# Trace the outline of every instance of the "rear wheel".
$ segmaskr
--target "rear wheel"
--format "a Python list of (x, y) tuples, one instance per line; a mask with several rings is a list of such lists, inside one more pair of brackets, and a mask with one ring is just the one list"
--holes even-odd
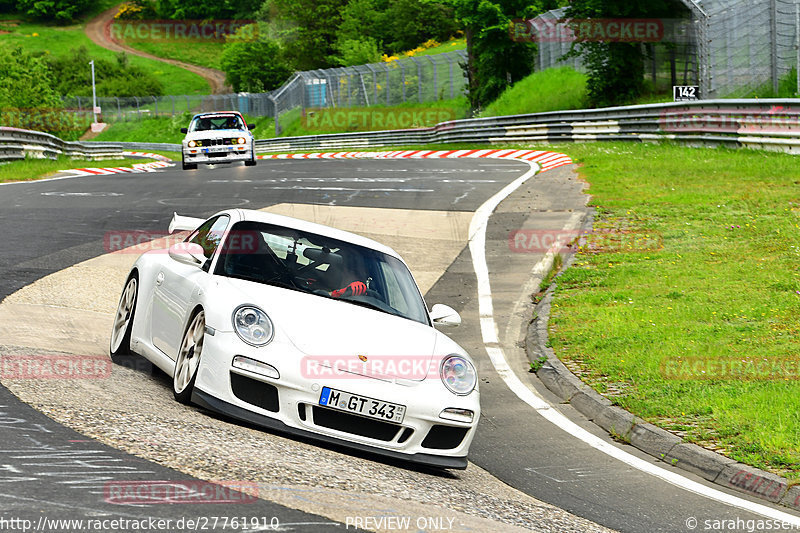
[(177, 357), (173, 379), (173, 393), (176, 400), (184, 404), (189, 404), (196, 379), (198, 369), (203, 350), (205, 329), (204, 311), (200, 310), (193, 318), (184, 334)]
[(137, 302), (138, 282), (137, 275), (132, 274), (126, 284), (120, 299), (114, 321), (110, 344), (110, 356), (125, 355), (130, 353), (130, 341), (133, 322)]

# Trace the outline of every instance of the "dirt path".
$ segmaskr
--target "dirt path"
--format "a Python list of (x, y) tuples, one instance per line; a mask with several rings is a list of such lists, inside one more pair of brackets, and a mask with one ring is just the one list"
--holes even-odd
[(117, 52), (123, 51), (130, 54), (171, 64), (198, 74), (208, 81), (213, 94), (224, 94), (232, 92), (231, 88), (225, 84), (225, 73), (219, 70), (198, 66), (175, 60), (158, 57), (132, 48), (111, 38), (108, 28), (118, 9), (118, 5), (103, 12), (86, 24), (85, 31), (86, 35), (96, 44), (104, 48)]

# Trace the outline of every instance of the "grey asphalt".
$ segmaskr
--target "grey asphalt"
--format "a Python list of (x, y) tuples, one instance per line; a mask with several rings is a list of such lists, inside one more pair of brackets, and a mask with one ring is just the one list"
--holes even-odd
[[(258, 208), (285, 202), (381, 207), (471, 211), (529, 167), (521, 162), (485, 160), (290, 161), (261, 161), (256, 168), (234, 167), (203, 168), (189, 172), (170, 170), (157, 173), (93, 177), (0, 186), (0, 228), (5, 240), (4, 253), (0, 255), (0, 298), (48, 274), (104, 252), (102, 238), (107, 231), (132, 230), (163, 231), (174, 211), (201, 217), (231, 206)], [(516, 398), (492, 369), (484, 352), (478, 326), (475, 277), (466, 248), (426, 296), (429, 303), (449, 303), (463, 314), (464, 326), (446, 332), (475, 356), (480, 367), (483, 416), (469, 458), (515, 488), (601, 524), (624, 532), (687, 531), (688, 518), (707, 519), (757, 520), (762, 518), (689, 492), (632, 469), (600, 453), (556, 428)], [(533, 179), (491, 218), (487, 234), (487, 255), (493, 280), (498, 280), (495, 304), (497, 317), (511, 316), (515, 294), (540, 253), (509, 255), (507, 232), (520, 227), (551, 229), (581, 205), (568, 169), (559, 169)], [(49, 444), (99, 450), (119, 460), (114, 464), (135, 467), (145, 479), (160, 479), (173, 472), (95, 443), (77, 442), (83, 439), (19, 402), (0, 386), (4, 415), (47, 427)], [(2, 502), (2, 516), (41, 513), (57, 507), (76, 516), (87, 516), (98, 509), (79, 510), (80, 496), (53, 484), (46, 480), (16, 484), (13, 494), (30, 500), (15, 500), (13, 512)], [(1, 432), (0, 444), (5, 451), (38, 448), (30, 439), (38, 437), (33, 431)], [(589, 431), (610, 441), (605, 434), (567, 405), (557, 405), (560, 410)], [(293, 518), (292, 511), (263, 503), (265, 510), (287, 522), (320, 521), (319, 517)], [(23, 462), (9, 453), (0, 463), (12, 465), (0, 474), (13, 473)], [(646, 460), (654, 461), (631, 447), (613, 443)], [(535, 388), (542, 385), (531, 375)], [(686, 476), (706, 485), (699, 477)]]

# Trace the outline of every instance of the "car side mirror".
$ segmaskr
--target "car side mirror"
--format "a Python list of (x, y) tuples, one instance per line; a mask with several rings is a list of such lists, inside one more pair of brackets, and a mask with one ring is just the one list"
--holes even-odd
[(168, 255), (174, 260), (186, 265), (201, 266), (206, 260), (203, 247), (197, 243), (185, 242), (181, 242), (173, 245), (168, 249)]
[(188, 133), (188, 128), (182, 128), (180, 129), (181, 133), (186, 134)]
[(434, 325), (447, 326), (459, 326), (461, 323), (461, 318), (458, 312), (446, 305), (442, 304), (436, 304), (431, 308), (430, 315), (431, 319)]
[(248, 130), (252, 130), (257, 126), (254, 124), (247, 124), (247, 125)]

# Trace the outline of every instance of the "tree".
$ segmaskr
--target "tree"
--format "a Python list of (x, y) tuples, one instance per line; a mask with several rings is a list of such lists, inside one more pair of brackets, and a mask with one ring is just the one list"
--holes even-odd
[(437, 0), (351, 0), (343, 10), (341, 25), (337, 34), (339, 41), (367, 38), (384, 43), (381, 52), (393, 54), (409, 50), (430, 39), (441, 41), (448, 39), (459, 29), (454, 17), (452, 6)]
[(226, 80), (236, 92), (265, 92), (279, 87), (288, 77), (292, 73), (292, 69), (286, 61), (285, 54), (279, 43), (267, 37), (265, 25), (259, 24), (258, 26), (250, 25), (241, 28), (232, 36), (228, 37), (221, 58), (221, 67), (226, 73)]
[(298, 70), (309, 70), (328, 67), (334, 64), (333, 58), (336, 54), (335, 43), (337, 39), (337, 32), (342, 20), (342, 12), (348, 0), (266, 0), (257, 16), (258, 20), (266, 22), (270, 28), (268, 32), (271, 38), (276, 38), (281, 43), (286, 61)]
[(523, 42), (514, 42), (509, 35), (509, 28), (513, 19), (528, 19), (550, 9), (557, 7), (556, 0), (536, 0), (532, 2), (524, 0), (452, 0), (457, 21), (465, 27), (468, 57), (466, 68), (468, 80), (468, 95), (472, 108), (477, 110), (494, 100), (509, 86), (530, 74), (533, 68), (536, 48), (533, 43)]
[[(572, 54), (581, 53), (588, 71), (587, 90), (591, 105), (598, 107), (629, 103), (641, 95), (643, 89), (644, 67), (644, 51), (641, 42), (603, 42), (586, 41), (574, 43)], [(573, 0), (566, 12), (566, 16), (573, 19), (648, 18), (667, 17), (676, 13), (677, 7), (665, 0)]]

